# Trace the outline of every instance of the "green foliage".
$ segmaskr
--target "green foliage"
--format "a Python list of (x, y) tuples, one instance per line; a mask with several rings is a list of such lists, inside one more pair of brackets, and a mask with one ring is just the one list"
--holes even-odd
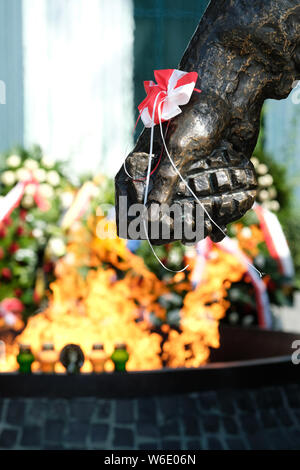
[[(182, 269), (184, 261), (183, 259), (185, 250), (184, 246), (178, 241), (171, 244), (165, 245), (155, 246), (154, 250), (159, 259), (165, 264), (167, 268), (176, 271)], [(167, 279), (172, 277), (172, 273), (168, 272), (158, 261), (154, 255), (147, 241), (142, 241), (136, 253), (138, 255), (142, 257), (147, 267), (153, 272), (154, 272), (159, 279)]]
[(300, 290), (300, 216), (299, 211), (293, 210), (288, 214), (283, 216), (282, 221), (283, 227), (288, 241), (292, 256), (295, 268), (295, 287)]
[(258, 146), (255, 150), (253, 155), (260, 161), (258, 162), (265, 164), (268, 168), (268, 173), (272, 176), (273, 180), (273, 185), (276, 190), (276, 199), (279, 203), (280, 207), (278, 214), (279, 219), (283, 218), (286, 215), (290, 213), (291, 207), (293, 194), (292, 189), (288, 182), (287, 171), (285, 165), (277, 162), (261, 148)]
[[(64, 235), (58, 224), (64, 209), (66, 196), (70, 195), (73, 188), (63, 170), (64, 163), (55, 162), (44, 156), (40, 147), (35, 146), (29, 150), (17, 148), (10, 152), (3, 154), (1, 159), (0, 198), (4, 197), (18, 182), (31, 182), (26, 185), (25, 192), (18, 206), (12, 212), (0, 225), (0, 301), (6, 298), (18, 297), (25, 307), (24, 318), (34, 312), (45, 296), (48, 284), (53, 278), (54, 261), (65, 252)], [(46, 211), (36, 205), (37, 198), (42, 199), (48, 206)]]

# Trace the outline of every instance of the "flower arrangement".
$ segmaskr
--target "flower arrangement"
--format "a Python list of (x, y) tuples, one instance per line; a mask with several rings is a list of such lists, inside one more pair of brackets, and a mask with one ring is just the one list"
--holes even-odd
[[(187, 295), (183, 303), (181, 293), (186, 289), (184, 273), (179, 273), (166, 280), (161, 280), (147, 268), (142, 258), (129, 251), (125, 239), (100, 239), (97, 235), (99, 225), (105, 220), (102, 215), (88, 214), (85, 223), (73, 223), (68, 230), (68, 240), (67, 253), (57, 261), (55, 270), (56, 278), (50, 285), (51, 292), (49, 304), (45, 310), (30, 318), (23, 332), (16, 338), (16, 342), (7, 350), (7, 363), (10, 370), (15, 370), (17, 366), (15, 358), (19, 344), (30, 344), (35, 357), (44, 343), (54, 343), (56, 350), (60, 350), (68, 343), (79, 344), (87, 358), (93, 344), (102, 342), (108, 355), (112, 355), (116, 342), (126, 342), (129, 354), (128, 370), (144, 370), (164, 367), (196, 367), (208, 361), (211, 347), (215, 348), (219, 346), (218, 321), (224, 316), (228, 303), (225, 298), (227, 285), (241, 278), (244, 270), (231, 254), (219, 253), (216, 248), (209, 264), (205, 283)], [(83, 373), (92, 371), (91, 364), (87, 359), (82, 369)], [(109, 371), (112, 364), (108, 362), (104, 369)], [(62, 371), (60, 364), (56, 364), (56, 372)], [(105, 221), (109, 225), (115, 226), (113, 221)], [(37, 362), (32, 369), (37, 370)], [(218, 273), (217, 277), (211, 274)]]
[[(4, 203), (4, 198), (19, 182), (32, 181), (33, 183), (26, 184), (23, 195), (18, 206), (0, 224), (0, 306), (12, 315), (2, 314), (0, 324), (18, 329), (20, 325), (19, 319), (26, 318), (33, 313), (45, 298), (46, 289), (53, 276), (54, 261), (65, 254), (64, 235), (58, 223), (64, 210), (70, 205), (73, 199), (73, 187), (62, 170), (62, 164), (54, 161), (43, 154), (39, 147), (34, 147), (29, 151), (19, 148), (2, 156), (1, 162), (0, 193), (0, 205)], [(37, 203), (37, 194), (47, 206), (46, 212)], [(19, 309), (14, 308), (18, 303)], [(14, 316), (16, 321), (12, 322)]]

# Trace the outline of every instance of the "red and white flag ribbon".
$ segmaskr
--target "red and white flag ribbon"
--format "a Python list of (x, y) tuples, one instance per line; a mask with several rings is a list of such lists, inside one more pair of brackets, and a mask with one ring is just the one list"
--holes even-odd
[(196, 244), (196, 258), (194, 268), (191, 275), (191, 281), (194, 288), (201, 282), (206, 264), (213, 245), (213, 243), (209, 237), (205, 238)]
[(36, 204), (40, 209), (44, 211), (48, 210), (50, 206), (48, 202), (40, 192), (39, 187), (39, 183), (33, 179), (29, 179), (29, 180), (17, 183), (0, 201), (0, 223), (11, 214), (14, 209), (20, 205), (23, 196), (25, 192), (26, 187), (30, 184), (35, 186), (36, 188), (33, 196)]
[(62, 228), (67, 229), (86, 212), (89, 206), (91, 200), (97, 193), (97, 188), (95, 184), (90, 181), (86, 181), (83, 185), (79, 190), (67, 212), (65, 214), (62, 221)]
[(10, 190), (7, 194), (7, 195), (2, 198), (0, 202), (0, 222), (1, 222), (10, 215), (13, 210), (19, 205), (22, 198), (24, 194), (25, 187), (23, 182), (20, 182)]
[[(159, 165), (162, 151), (154, 170), (151, 172), (153, 152), (154, 126), (159, 124), (163, 145), (169, 159), (179, 175), (182, 178), (167, 150), (162, 128), (162, 122), (167, 121), (181, 113), (180, 105), (184, 105), (188, 103), (194, 90), (199, 93), (202, 91), (194, 87), (198, 78), (197, 72), (186, 72), (174, 69), (166, 69), (164, 70), (155, 70), (154, 75), (157, 83), (150, 81), (145, 81), (144, 85), (147, 96), (138, 107), (139, 111), (139, 116), (135, 125), (136, 126), (140, 118), (141, 118), (145, 126), (151, 128), (149, 148), (149, 157), (147, 173), (145, 180), (144, 205), (146, 206), (149, 191), (150, 177)], [(158, 261), (167, 271), (174, 272), (180, 272), (185, 270), (188, 266), (179, 271), (174, 271), (166, 267), (161, 261), (156, 254), (149, 239), (145, 220), (143, 220), (144, 230), (150, 247), (154, 255)], [(125, 161), (124, 164), (124, 169), (126, 173), (130, 178), (134, 179), (127, 171)]]
[[(241, 250), (236, 242), (228, 237), (225, 237), (221, 242), (217, 243), (217, 247), (235, 256), (246, 269), (254, 288), (257, 308), (258, 325), (262, 327), (270, 328), (272, 324), (272, 319), (271, 315), (269, 299), (266, 287), (263, 281), (255, 268), (251, 265), (250, 260)], [(192, 275), (192, 281), (194, 288), (202, 281), (203, 273), (211, 250), (214, 245), (208, 237), (207, 238), (197, 243), (197, 257), (195, 266)]]
[(287, 241), (282, 229), (280, 222), (275, 214), (256, 203), (255, 202), (253, 208), (259, 220), (260, 227), (263, 233), (266, 244), (270, 254), (277, 262), (280, 273), (287, 277), (292, 278), (294, 275), (294, 267), (291, 255)]
[(250, 260), (243, 252), (239, 247), (237, 242), (227, 236), (225, 239), (218, 243), (218, 247), (231, 254), (237, 258), (245, 267), (250, 278), (254, 288), (257, 308), (258, 325), (262, 327), (271, 328), (272, 324), (272, 320), (269, 299), (266, 286), (259, 274), (252, 264)]
[[(164, 70), (155, 70), (154, 74), (157, 84), (153, 81), (144, 81), (144, 85), (147, 96), (138, 107), (142, 121), (146, 127), (151, 127), (154, 125), (159, 124), (160, 120), (158, 112), (159, 107), (161, 104), (161, 122), (167, 121), (181, 113), (180, 105), (184, 105), (188, 103), (194, 90), (198, 75), (196, 72), (186, 72), (174, 69), (166, 69)], [(196, 89), (199, 93), (201, 91)]]

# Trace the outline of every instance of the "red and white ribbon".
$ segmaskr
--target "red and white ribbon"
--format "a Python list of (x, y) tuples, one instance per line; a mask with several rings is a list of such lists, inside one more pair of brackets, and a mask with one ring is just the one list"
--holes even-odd
[[(165, 122), (176, 116), (182, 112), (179, 106), (184, 105), (188, 103), (194, 90), (198, 75), (196, 72), (186, 72), (174, 69), (166, 69), (164, 70), (155, 70), (154, 75), (157, 83), (150, 81), (144, 81), (144, 85), (147, 96), (140, 104), (138, 107), (143, 122), (146, 127), (152, 127), (160, 122)], [(161, 119), (158, 114), (158, 107), (160, 103), (162, 104), (161, 109)]]
[(201, 282), (206, 264), (213, 245), (213, 243), (209, 237), (205, 238), (196, 244), (196, 258), (194, 268), (191, 274), (191, 281), (194, 288)]
[(39, 208), (44, 211), (48, 210), (50, 206), (47, 200), (41, 195), (39, 188), (39, 184), (34, 178), (18, 183), (0, 200), (0, 223), (11, 214), (14, 209), (20, 205), (23, 196), (25, 192), (26, 186), (31, 185), (35, 185), (36, 187), (35, 192), (33, 196), (36, 203)]
[[(162, 153), (162, 151), (158, 163), (151, 173), (151, 168), (153, 153), (154, 125), (159, 124), (163, 142), (163, 146), (168, 153), (162, 129), (162, 122), (167, 121), (176, 116), (182, 112), (179, 106), (188, 103), (194, 90), (200, 93), (202, 91), (194, 88), (199, 74), (195, 72), (186, 72), (174, 69), (167, 69), (163, 70), (157, 70), (153, 72), (157, 83), (150, 81), (143, 82), (147, 96), (138, 107), (140, 113), (135, 125), (136, 126), (140, 118), (141, 118), (145, 126), (151, 128), (150, 139), (148, 168), (145, 180), (144, 205), (146, 206), (148, 196), (150, 180), (151, 176), (158, 166)], [(180, 272), (185, 270), (188, 266), (179, 271), (174, 271), (166, 267), (160, 260), (156, 254), (149, 240), (147, 226), (144, 218), (143, 224), (147, 240), (154, 255), (160, 264), (167, 270), (171, 272)], [(124, 170), (131, 179), (135, 179), (127, 172), (125, 160), (124, 163)], [(175, 170), (180, 174), (177, 169)]]
[(272, 320), (269, 299), (266, 286), (257, 271), (251, 263), (249, 258), (245, 255), (239, 247), (236, 241), (233, 240), (227, 237), (218, 243), (218, 247), (231, 254), (237, 258), (245, 267), (254, 287), (257, 309), (258, 324), (262, 327), (271, 328), (272, 324)]
[(67, 229), (87, 211), (89, 207), (90, 203), (92, 199), (97, 193), (97, 188), (95, 184), (90, 181), (86, 181), (83, 185), (79, 190), (67, 212), (65, 214), (62, 221), (62, 228)]
[[(260, 327), (270, 328), (272, 324), (272, 319), (271, 315), (269, 299), (266, 286), (257, 271), (251, 263), (249, 258), (243, 253), (236, 242), (228, 237), (226, 237), (221, 242), (217, 243), (217, 247), (235, 256), (246, 269), (254, 288), (257, 308), (258, 323)], [(207, 238), (198, 242), (196, 249), (197, 253), (196, 263), (192, 275), (192, 282), (194, 287), (201, 283), (203, 276), (203, 272), (208, 259), (209, 259), (209, 255), (214, 244)]]
[(280, 223), (276, 215), (255, 202), (253, 209), (258, 217), (261, 230), (262, 230), (267, 247), (271, 256), (276, 260), (280, 273), (287, 277), (292, 278), (294, 275), (294, 266), (288, 244)]

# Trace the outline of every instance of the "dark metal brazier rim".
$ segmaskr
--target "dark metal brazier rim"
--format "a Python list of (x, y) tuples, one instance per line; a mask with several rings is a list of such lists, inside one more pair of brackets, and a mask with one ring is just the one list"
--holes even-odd
[(300, 366), (294, 365), (291, 360), (291, 355), (294, 350), (291, 347), (293, 341), (300, 338), (300, 333), (287, 333), (261, 330), (254, 328), (223, 327), (220, 328), (221, 338), (221, 348), (212, 351), (211, 364), (197, 368), (188, 368), (168, 369), (122, 373), (86, 374), (73, 376), (62, 374), (51, 375), (33, 374), (29, 376), (24, 376), (17, 374), (0, 374), (0, 397), (89, 397), (118, 398), (141, 397), (157, 395), (189, 393), (204, 390), (211, 390), (278, 385), (289, 383), (296, 383), (300, 381)]

